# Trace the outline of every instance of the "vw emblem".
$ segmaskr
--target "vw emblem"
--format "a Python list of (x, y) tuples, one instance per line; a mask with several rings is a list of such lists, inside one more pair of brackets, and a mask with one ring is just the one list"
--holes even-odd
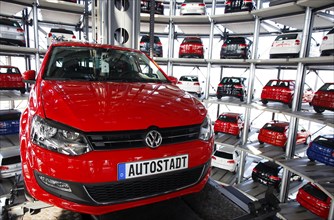
[(160, 133), (159, 132), (155, 130), (152, 130), (148, 132), (146, 136), (145, 141), (148, 147), (149, 146), (151, 148), (156, 148), (161, 145), (162, 141), (162, 137)]

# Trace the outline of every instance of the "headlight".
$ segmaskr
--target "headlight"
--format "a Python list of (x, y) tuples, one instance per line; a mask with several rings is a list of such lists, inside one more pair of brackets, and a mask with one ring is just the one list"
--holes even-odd
[(36, 144), (40, 146), (49, 150), (53, 151), (67, 155), (80, 155), (92, 151), (87, 141), (84, 136), (79, 133), (75, 131), (67, 130), (69, 129), (58, 128), (54, 125), (50, 125), (46, 120), (38, 116), (35, 116), (32, 121), (31, 132), (31, 140)]
[(203, 122), (201, 126), (199, 138), (200, 139), (207, 141), (208, 140), (212, 137), (213, 133), (212, 129), (211, 120), (209, 116), (207, 115)]

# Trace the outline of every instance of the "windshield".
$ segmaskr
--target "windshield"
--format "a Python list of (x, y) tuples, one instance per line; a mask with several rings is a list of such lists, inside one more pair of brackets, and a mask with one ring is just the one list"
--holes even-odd
[(52, 54), (48, 63), (47, 69), (43, 76), (43, 79), (52, 80), (78, 80), (101, 81), (108, 81), (141, 82), (166, 82), (168, 81), (163, 73), (159, 70), (157, 66), (143, 54), (135, 52), (118, 50), (118, 49), (90, 47), (56, 47), (52, 50)]

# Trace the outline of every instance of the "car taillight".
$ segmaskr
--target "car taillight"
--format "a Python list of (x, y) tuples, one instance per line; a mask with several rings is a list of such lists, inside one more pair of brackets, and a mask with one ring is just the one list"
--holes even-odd
[(218, 84), (218, 87), (222, 87), (224, 85), (222, 84)]
[(224, 48), (228, 47), (227, 46), (227, 44), (225, 43), (221, 46)]
[(234, 164), (236, 162), (233, 160), (228, 160), (227, 163), (230, 164)]
[(328, 40), (328, 38), (329, 37), (325, 36), (324, 35), (323, 40)]
[(229, 0), (224, 3), (227, 5), (231, 5), (231, 1)]
[(140, 42), (140, 45), (143, 46), (145, 45), (145, 42)]
[(268, 177), (273, 180), (278, 181), (281, 179), (280, 177), (271, 175), (271, 176)]
[(9, 169), (9, 167), (5, 166), (0, 166), (0, 171), (4, 171)]
[(183, 3), (182, 5), (181, 3), (181, 7), (183, 7), (187, 5)]
[(17, 32), (19, 32), (23, 33), (25, 31), (21, 28), (17, 28)]
[(52, 37), (52, 33), (48, 33), (48, 37)]
[(295, 45), (300, 45), (300, 40), (295, 40)]
[(234, 88), (239, 89), (244, 88), (240, 85), (234, 85)]
[(247, 46), (247, 44), (239, 44), (239, 47), (244, 48), (248, 47)]
[(182, 84), (182, 82), (177, 82), (177, 84)]
[(76, 39), (76, 36), (74, 35), (72, 35), (72, 39)]
[(157, 45), (162, 46), (162, 43), (161, 42), (157, 42)]
[(200, 3), (199, 6), (204, 7), (206, 5), (204, 3)]
[(199, 85), (197, 86), (201, 85), (197, 82), (195, 82), (194, 85)]
[(212, 156), (212, 159), (216, 160), (216, 157), (214, 156)]
[(329, 204), (328, 206), (326, 203), (319, 201), (316, 202), (317, 206), (318, 206), (322, 208), (327, 209), (329, 208)]
[(253, 172), (257, 173), (259, 171), (255, 168), (253, 168)]
[(184, 49), (184, 46), (186, 45), (182, 44), (180, 46), (181, 49)]
[(252, 3), (253, 0), (244, 0), (244, 3)]

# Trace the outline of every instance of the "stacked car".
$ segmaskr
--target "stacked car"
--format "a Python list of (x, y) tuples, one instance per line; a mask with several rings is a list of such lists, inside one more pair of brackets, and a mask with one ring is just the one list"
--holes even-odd
[(244, 125), (243, 117), (242, 114), (236, 113), (221, 113), (218, 118), (215, 122), (214, 126), (214, 130), (215, 134), (221, 133), (225, 133), (233, 135), (237, 137), (238, 138), (242, 137), (241, 136)]
[(201, 96), (201, 89), (200, 84), (198, 78), (198, 76), (192, 75), (185, 75), (180, 77), (177, 83), (177, 86), (181, 89), (190, 93), (194, 93), (195, 94), (199, 97)]
[(227, 37), (227, 38), (224, 42), (221, 48), (220, 54), (220, 58), (222, 59), (231, 58), (237, 58), (248, 59), (250, 56), (250, 47), (252, 42), (247, 39), (248, 38), (242, 37)]
[(183, 57), (192, 58), (204, 58), (204, 48), (203, 43), (200, 37), (185, 37), (182, 42), (180, 46), (179, 53), (179, 58), (185, 58)]
[[(261, 95), (261, 102), (266, 105), (269, 101), (280, 102), (287, 104), (291, 109), (292, 105), (293, 98), (295, 87), (295, 81), (293, 80), (271, 80), (263, 87)], [(309, 103), (312, 101), (314, 94), (313, 90), (306, 84), (304, 86), (304, 91), (302, 99), (303, 104), (304, 103)]]
[(20, 25), (16, 20), (4, 18), (0, 18), (0, 42), (1, 44), (10, 45), (21, 46), (25, 47), (26, 46), (25, 39), (24, 31)]
[(224, 146), (219, 148), (213, 153), (212, 157), (211, 166), (226, 170), (227, 170), (234, 173), (237, 171), (239, 162), (240, 160), (240, 153), (233, 147)]
[(24, 82), (23, 81), (20, 71), (17, 67), (11, 66), (0, 66), (0, 90), (19, 90), (23, 95), (26, 91), (26, 86)]
[(204, 0), (184, 0), (184, 1), (181, 5), (180, 11), (180, 15), (205, 15), (206, 13), (206, 6), (204, 2)]
[[(260, 130), (259, 132), (258, 139), (259, 143), (262, 144), (266, 143), (275, 146), (281, 147), (285, 150), (287, 142), (289, 129), (289, 122), (281, 121), (274, 120), (265, 124)], [(311, 140), (311, 133), (307, 130), (299, 126), (298, 129), (297, 133), (296, 144), (309, 144)]]
[(333, 28), (323, 37), (322, 42), (320, 46), (321, 56), (325, 56), (334, 55), (334, 28)]
[(321, 113), (325, 111), (326, 110), (334, 111), (334, 82), (330, 83), (325, 83), (324, 85), (320, 87), (318, 91), (316, 91), (313, 98), (311, 102), (311, 104), (316, 112), (319, 113)]
[[(163, 55), (163, 49), (162, 44), (159, 37), (158, 36), (154, 36), (153, 45), (153, 56), (160, 57), (164, 56)], [(149, 54), (150, 52), (150, 39), (149, 35), (143, 35), (140, 41), (140, 51), (145, 52), (143, 53)]]
[(245, 11), (251, 11), (255, 9), (256, 8), (256, 4), (255, 4), (254, 0), (226, 0), (225, 5), (225, 13), (229, 13)]
[(325, 164), (330, 166), (334, 166), (334, 134), (326, 134), (324, 135), (320, 135), (311, 142), (306, 152), (308, 157), (311, 161), (318, 161)]
[(230, 96), (235, 97), (240, 99), (240, 101), (243, 101), (247, 94), (246, 86), (245, 84), (246, 78), (242, 77), (223, 77), (220, 83), (218, 84), (217, 93), (216, 95), (218, 99), (220, 99), (224, 96)]
[(310, 182), (308, 183), (298, 190), (298, 193), (296, 199), (300, 204), (302, 206), (308, 209), (308, 210), (324, 219), (328, 219), (330, 206), (331, 204), (331, 198), (323, 192), (320, 188)]

